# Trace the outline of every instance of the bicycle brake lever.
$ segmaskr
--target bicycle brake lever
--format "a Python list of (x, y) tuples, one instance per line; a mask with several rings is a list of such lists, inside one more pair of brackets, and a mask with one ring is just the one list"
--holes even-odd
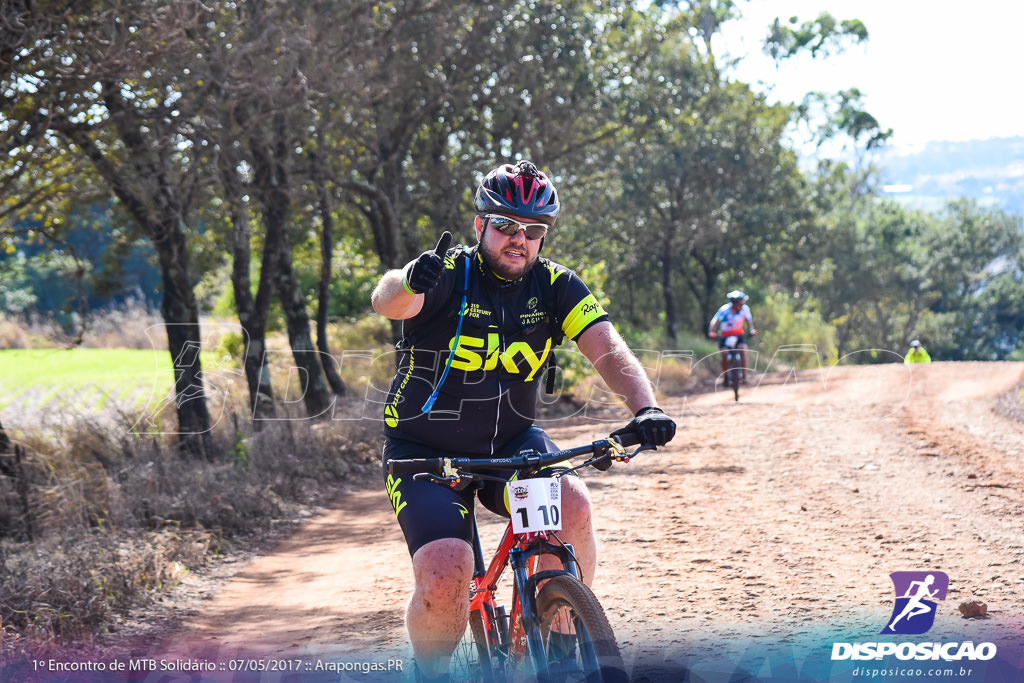
[[(587, 461), (580, 466), (592, 465), (596, 468), (603, 471), (607, 471), (613, 462), (627, 463), (638, 454), (644, 451), (657, 450), (657, 446), (651, 445), (645, 445), (639, 447), (631, 452), (628, 452), (624, 449), (609, 450), (600, 456), (591, 459)], [(603, 463), (606, 458), (608, 461), (607, 465), (602, 467), (596, 463)]]
[(457, 476), (447, 476), (443, 477), (432, 473), (418, 473), (413, 475), (413, 480), (427, 480), (433, 483), (446, 485), (453, 488), (457, 487), (461, 481), (461, 478)]
[(658, 447), (655, 445), (643, 445), (631, 452), (620, 455), (613, 456), (618, 461), (627, 463), (641, 452), (654, 450), (656, 451)]

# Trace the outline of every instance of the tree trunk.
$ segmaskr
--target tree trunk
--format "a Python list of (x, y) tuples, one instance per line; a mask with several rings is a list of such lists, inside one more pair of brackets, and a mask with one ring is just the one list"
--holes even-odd
[(186, 210), (179, 197), (178, 188), (168, 181), (168, 174), (160, 172), (162, 160), (143, 135), (142, 126), (133, 112), (117, 95), (117, 85), (108, 85), (105, 101), (114, 118), (119, 138), (127, 150), (132, 164), (124, 168), (115, 165), (105, 154), (88, 129), (65, 120), (58, 121), (60, 130), (84, 152), (152, 243), (158, 255), (163, 286), (162, 315), (167, 328), (168, 342), (175, 379), (175, 400), (178, 422), (178, 441), (181, 452), (192, 457), (211, 458), (213, 454), (210, 434), (211, 424), (205, 398), (200, 354), (201, 344), (197, 305), (190, 274), (185, 217)]
[(289, 161), (291, 151), (287, 139), (287, 131), (284, 119), (279, 115), (273, 121), (272, 142), (268, 144), (266, 137), (254, 135), (250, 140), (253, 162), (254, 188), (263, 208), (267, 247), (264, 256), (261, 278), (270, 277), (282, 303), (293, 358), (298, 371), (307, 413), (310, 417), (319, 417), (329, 409), (331, 404), (320, 360), (312, 342), (308, 315), (303, 294), (294, 274), (290, 243), (287, 233), (287, 220), (291, 205)]
[(231, 279), (237, 314), (244, 336), (243, 367), (247, 382), (250, 413), (256, 429), (260, 428), (263, 420), (275, 416), (274, 398), (266, 348), (266, 330), (268, 322), (270, 300), (273, 289), (271, 274), (276, 261), (278, 245), (269, 234), (264, 244), (263, 265), (255, 299), (251, 291), (251, 234), (248, 208), (242, 183), (237, 174), (237, 160), (222, 155), (219, 159), (219, 174), (232, 215), (232, 268)]
[(331, 354), (327, 330), (332, 272), (333, 248), (333, 219), (325, 181), (318, 155), (312, 154), (313, 179), (316, 186), (322, 226), (321, 239), (321, 268), (319, 285), (316, 327), (317, 331), (317, 348), (322, 355), (324, 372), (332, 391), (340, 397), (346, 394), (346, 387), (336, 367)]
[(406, 265), (401, 260), (399, 241), (400, 229), (394, 206), (384, 191), (374, 184), (349, 178), (336, 177), (335, 182), (338, 186), (357, 193), (367, 198), (373, 204), (370, 212), (365, 211), (374, 237), (375, 248), (384, 270), (394, 269)]
[(293, 358), (298, 369), (303, 401), (308, 415), (314, 418), (323, 416), (330, 408), (332, 404), (327, 388), (319, 353), (314, 346), (311, 338), (309, 320), (304, 297), (294, 273), (291, 248), (285, 235), (279, 255), (278, 268), (275, 274), (275, 281), (286, 319), (286, 325)]
[[(266, 330), (268, 322), (270, 297), (272, 290), (269, 273), (272, 269), (262, 268), (256, 298), (251, 295), (250, 256), (250, 233), (247, 211), (243, 205), (239, 214), (234, 217), (232, 283), (236, 304), (236, 309), (245, 338), (243, 365), (248, 387), (250, 412), (253, 420), (258, 427), (263, 419), (271, 418), (275, 415), (274, 398), (266, 345)], [(277, 246), (269, 239), (264, 245), (264, 261), (272, 264), (277, 255)]]
[[(386, 194), (374, 184), (349, 178), (335, 177), (334, 181), (338, 186), (362, 195), (370, 201), (369, 208), (360, 207), (367, 219), (373, 235), (376, 251), (384, 271), (402, 267), (405, 263), (401, 261), (399, 250), (399, 223), (392, 204)], [(402, 321), (390, 320), (393, 341), (397, 342), (402, 338)]]
[(677, 347), (678, 337), (678, 329), (676, 307), (673, 285), (673, 275), (675, 260), (675, 230), (674, 225), (670, 224), (667, 229), (663, 244), (664, 248), (660, 260), (662, 268), (661, 279), (662, 290), (665, 309), (665, 319), (667, 340), (673, 349)]
[(666, 249), (661, 259), (662, 269), (662, 287), (665, 310), (666, 334), (672, 349), (676, 348), (678, 336), (675, 299), (673, 289), (673, 282), (672, 273), (674, 260), (670, 249)]
[(201, 339), (197, 304), (189, 277), (186, 239), (184, 231), (172, 218), (163, 225), (151, 226), (152, 241), (157, 251), (160, 262), (163, 286), (162, 315), (167, 327), (168, 345), (174, 370), (179, 446), (182, 453), (190, 457), (212, 459), (213, 451), (210, 432), (211, 426), (206, 402), (200, 353)]
[(700, 308), (702, 318), (701, 323), (705, 330), (712, 317), (717, 310), (717, 303), (712, 300), (719, 273), (715, 265), (717, 253), (715, 249), (709, 258), (691, 249), (690, 256), (700, 267), (699, 272), (692, 276), (687, 278), (689, 288)]

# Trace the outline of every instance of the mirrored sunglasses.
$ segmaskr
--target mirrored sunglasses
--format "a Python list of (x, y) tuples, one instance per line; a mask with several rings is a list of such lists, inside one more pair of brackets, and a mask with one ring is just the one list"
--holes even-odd
[(505, 216), (499, 215), (487, 215), (483, 217), (488, 220), (490, 225), (506, 236), (513, 236), (522, 228), (527, 240), (536, 240), (545, 236), (548, 228), (547, 224), (537, 223), (530, 223), (520, 222)]

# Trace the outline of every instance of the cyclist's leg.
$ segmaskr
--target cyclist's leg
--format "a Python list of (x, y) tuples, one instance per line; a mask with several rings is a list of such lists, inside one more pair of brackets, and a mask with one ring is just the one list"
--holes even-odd
[[(562, 499), (562, 530), (556, 533), (564, 542), (573, 545), (582, 578), (589, 585), (592, 581), (597, 565), (597, 551), (596, 536), (593, 529), (590, 497), (586, 485), (578, 476), (572, 474), (560, 477)], [(532, 426), (500, 450), (496, 457), (511, 457), (523, 449), (529, 448), (539, 452), (550, 452), (559, 449), (540, 427)], [(490, 510), (505, 517), (509, 516), (509, 507), (502, 486), (489, 484), (480, 491), (480, 500)], [(541, 569), (559, 568), (557, 558), (545, 554), (541, 559)]]
[(428, 678), (446, 673), (450, 655), (465, 632), (468, 610), (468, 589), (473, 567), (473, 557), (471, 548), (473, 496), (471, 491), (457, 491), (425, 481), (416, 481), (409, 475), (387, 475), (386, 463), (391, 458), (434, 457), (443, 455), (414, 443), (390, 438), (385, 441), (383, 458), (385, 485), (412, 556), (415, 586), (407, 608), (406, 621), (418, 668)]
[(447, 672), (450, 657), (465, 633), (469, 612), (468, 590), (472, 576), (473, 558), (471, 547), (460, 539), (447, 538), (430, 542), (419, 549), (413, 558), (415, 588), (406, 610), (406, 622), (418, 669), (427, 677), (437, 677)]

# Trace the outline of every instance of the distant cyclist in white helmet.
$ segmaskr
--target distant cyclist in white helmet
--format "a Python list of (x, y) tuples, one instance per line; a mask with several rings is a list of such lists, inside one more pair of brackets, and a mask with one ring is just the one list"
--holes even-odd
[(750, 308), (746, 303), (749, 297), (743, 292), (739, 290), (733, 290), (727, 294), (729, 303), (723, 305), (711, 319), (708, 330), (708, 336), (713, 339), (718, 337), (724, 381), (728, 384), (726, 341), (729, 337), (738, 337), (736, 345), (741, 351), (742, 382), (747, 383), (747, 365), (745, 335), (745, 325), (749, 330), (750, 337), (757, 336), (757, 331), (754, 325)]

